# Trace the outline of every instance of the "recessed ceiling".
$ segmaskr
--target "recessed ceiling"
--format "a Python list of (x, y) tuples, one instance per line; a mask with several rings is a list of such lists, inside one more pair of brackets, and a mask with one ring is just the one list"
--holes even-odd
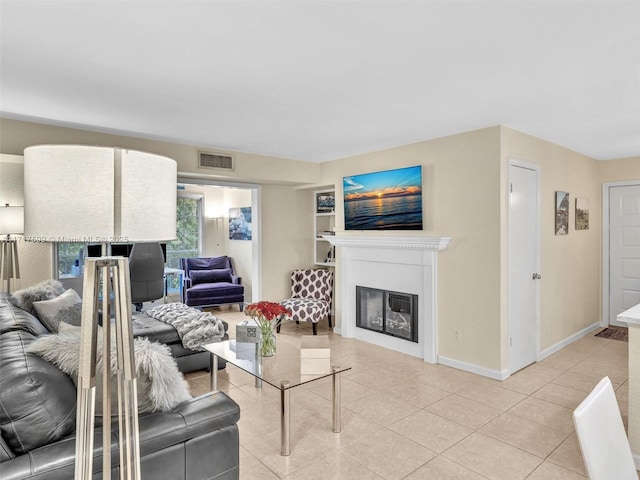
[(1, 0), (0, 25), (0, 110), (3, 116), (197, 145), (316, 162), (330, 160), (500, 124), (547, 140), (600, 160), (640, 155), (640, 2), (636, 1), (304, 1), (119, 1)]

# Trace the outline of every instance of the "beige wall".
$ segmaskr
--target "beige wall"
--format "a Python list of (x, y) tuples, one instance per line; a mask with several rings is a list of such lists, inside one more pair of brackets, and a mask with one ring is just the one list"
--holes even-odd
[(271, 185), (264, 185), (261, 189), (261, 228), (262, 248), (260, 257), (262, 277), (262, 299), (276, 301), (290, 296), (290, 276), (292, 270), (312, 265), (313, 259), (313, 210), (310, 191), (304, 190), (279, 188)]
[[(28, 146), (40, 144), (78, 144), (112, 146), (135, 149), (167, 156), (177, 161), (179, 176), (191, 175), (222, 180), (263, 183), (270, 183), (282, 185), (297, 185), (315, 182), (319, 172), (319, 164), (237, 152), (228, 152), (210, 147), (201, 147), (154, 140), (149, 140), (128, 136), (117, 135), (0, 118), (0, 152), (8, 154), (22, 155), (24, 150)], [(216, 170), (197, 168), (198, 150), (209, 152), (227, 153), (235, 157), (235, 168), (233, 172), (220, 172)]]
[[(562, 147), (502, 126), (501, 133), (503, 169), (508, 172), (509, 159), (513, 158), (537, 164), (540, 168), (540, 272), (542, 276), (540, 287), (540, 348), (542, 352), (572, 335), (600, 321), (601, 212), (599, 162)], [(570, 215), (568, 235), (558, 236), (554, 234), (555, 191), (564, 191), (570, 193)], [(585, 198), (589, 200), (590, 225), (588, 230), (575, 231), (575, 198)], [(503, 304), (502, 324), (503, 328), (503, 364), (506, 366), (508, 338), (508, 321), (506, 309), (507, 275), (503, 268), (502, 294)], [(502, 186), (502, 209), (508, 213), (507, 174)], [(507, 244), (503, 235), (502, 261), (506, 267)], [(507, 233), (507, 226), (503, 216), (503, 233)]]
[(607, 161), (599, 163), (599, 173), (601, 182), (610, 182), (623, 181), (640, 180), (640, 157), (634, 157), (628, 158)]
[[(198, 147), (81, 130), (0, 118), (0, 152), (8, 154), (21, 155), (27, 146), (47, 143), (104, 145), (143, 150), (168, 156), (177, 160), (179, 176), (216, 181), (251, 183), (265, 186), (262, 202), (263, 223), (267, 226), (262, 237), (262, 267), (263, 297), (275, 300), (288, 297), (290, 269), (299, 267), (304, 259), (307, 264), (313, 256), (311, 227), (298, 229), (299, 222), (311, 222), (311, 205), (305, 205), (307, 192), (293, 189), (297, 186), (316, 183), (319, 172), (318, 164), (233, 152), (235, 159), (235, 171), (224, 175), (212, 174), (212, 170), (196, 168)], [(28, 286), (53, 276), (52, 248), (50, 244), (36, 244), (23, 242), (20, 246), (22, 286)], [(203, 151), (221, 151), (213, 148), (202, 148)]]
[[(500, 127), (493, 127), (322, 164), (321, 184), (336, 184), (336, 229), (343, 228), (342, 177), (349, 175), (414, 165), (423, 165), (424, 232), (393, 232), (402, 235), (452, 236), (453, 240), (448, 249), (438, 254), (439, 355), (492, 369), (500, 369), (500, 199)], [(454, 339), (454, 329), (461, 329), (460, 341)], [(337, 322), (341, 321), (342, 311), (336, 310)], [(340, 266), (336, 268), (339, 276)]]

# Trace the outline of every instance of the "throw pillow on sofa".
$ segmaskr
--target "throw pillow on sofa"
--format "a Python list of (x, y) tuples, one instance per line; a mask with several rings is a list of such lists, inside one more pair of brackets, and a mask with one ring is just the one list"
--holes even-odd
[[(140, 413), (170, 411), (178, 404), (191, 398), (188, 385), (178, 368), (166, 345), (150, 341), (146, 338), (136, 338), (133, 343), (137, 369), (138, 409)], [(30, 345), (29, 351), (56, 365), (59, 369), (76, 381), (79, 367), (80, 328), (61, 324), (59, 334), (42, 336)], [(103, 369), (102, 342), (102, 328), (99, 328), (97, 347), (96, 400), (96, 414), (102, 414), (102, 373)], [(117, 414), (117, 395), (115, 374), (117, 365), (117, 355), (115, 347), (115, 338), (112, 337), (111, 365), (112, 371), (112, 414)]]
[(81, 316), (82, 300), (75, 290), (69, 289), (58, 297), (47, 300), (35, 301), (33, 304), (39, 318), (51, 333), (57, 333), (60, 322), (64, 322), (71, 325), (80, 326), (81, 320)]
[(59, 296), (65, 291), (64, 286), (57, 280), (50, 279), (30, 287), (17, 291), (12, 294), (12, 297), (18, 307), (36, 316), (38, 315), (33, 305), (33, 303), (37, 301), (48, 300)]
[(194, 270), (190, 272), (190, 276), (192, 284), (193, 285), (205, 283), (212, 283), (225, 282), (230, 283), (232, 282), (231, 269), (227, 268), (227, 269), (199, 270)]

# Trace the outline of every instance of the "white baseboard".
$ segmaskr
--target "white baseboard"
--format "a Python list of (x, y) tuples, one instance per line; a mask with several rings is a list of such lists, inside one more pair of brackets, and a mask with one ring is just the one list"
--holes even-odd
[(502, 381), (509, 377), (509, 373), (506, 369), (501, 371), (490, 369), (473, 364), (442, 356), (443, 355), (438, 355), (438, 363), (475, 374)]
[(333, 332), (338, 335), (342, 336), (342, 330), (340, 326), (336, 326), (333, 328)]
[(581, 330), (559, 342), (544, 350), (540, 352), (538, 357), (538, 361), (540, 361), (555, 353), (574, 342), (587, 335), (599, 328), (601, 328), (600, 322), (597, 322)]
[(633, 459), (637, 470), (640, 470), (640, 454), (631, 454), (633, 455)]

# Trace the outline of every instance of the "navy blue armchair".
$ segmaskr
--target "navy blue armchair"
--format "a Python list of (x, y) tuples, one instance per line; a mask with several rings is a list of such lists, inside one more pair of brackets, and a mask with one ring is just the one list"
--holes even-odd
[(225, 256), (212, 257), (181, 258), (181, 266), (185, 273), (184, 296), (184, 303), (189, 306), (197, 308), (237, 303), (242, 312), (244, 305), (244, 287), (241, 282), (241, 278), (236, 275), (231, 257)]

